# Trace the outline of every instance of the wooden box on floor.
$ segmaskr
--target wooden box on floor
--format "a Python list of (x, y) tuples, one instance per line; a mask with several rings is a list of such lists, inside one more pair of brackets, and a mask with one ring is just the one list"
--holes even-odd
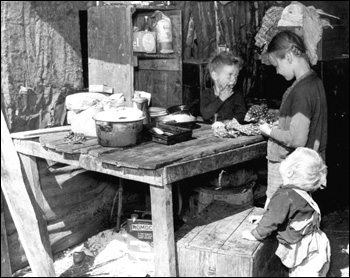
[(196, 217), (192, 224), (188, 222), (176, 232), (177, 246), (178, 272), (180, 277), (258, 277), (277, 277), (286, 276), (284, 268), (275, 253), (277, 246), (277, 241), (274, 235), (262, 242), (244, 240), (241, 235), (244, 230), (250, 230), (254, 228), (254, 224), (249, 223), (248, 216), (256, 214), (262, 214), (262, 208), (250, 208), (237, 213), (237, 208), (220, 203), (214, 203), (209, 206), (201, 213), (200, 220)]

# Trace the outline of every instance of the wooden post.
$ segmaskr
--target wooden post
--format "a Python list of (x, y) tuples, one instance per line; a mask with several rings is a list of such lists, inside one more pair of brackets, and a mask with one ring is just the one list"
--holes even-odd
[(219, 49), (220, 35), (219, 25), (218, 14), (218, 6), (217, 1), (214, 1), (214, 6), (215, 18), (216, 34), (216, 50), (217, 54), (219, 53)]
[(38, 208), (32, 192), (28, 192), (24, 180), (21, 169), (20, 161), (14, 146), (2, 112), (1, 113), (1, 180), (2, 190), (17, 230), (31, 268), (35, 276), (42, 277), (56, 277), (54, 268), (50, 243), (45, 221), (40, 213), (38, 213)]
[(121, 222), (122, 209), (123, 193), (123, 189), (124, 181), (121, 177), (119, 180), (118, 197), (118, 202), (117, 217), (117, 221), (116, 228), (118, 232), (120, 230)]
[(155, 270), (155, 277), (176, 277), (176, 258), (175, 253), (174, 230), (173, 213), (172, 190), (172, 185), (168, 184), (163, 187), (158, 187), (150, 185), (151, 200), (152, 220), (154, 244), (154, 250), (157, 250), (154, 255), (155, 265), (158, 266)]
[(6, 228), (5, 218), (3, 210), (4, 205), (3, 194), (1, 191), (1, 277), (11, 277), (12, 275), (11, 265), (10, 260), (8, 246)]

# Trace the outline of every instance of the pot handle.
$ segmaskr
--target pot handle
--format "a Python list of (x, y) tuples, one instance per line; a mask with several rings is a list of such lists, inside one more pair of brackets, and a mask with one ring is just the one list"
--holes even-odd
[(112, 123), (111, 122), (103, 121), (98, 121), (98, 123), (97, 124), (101, 126), (112, 126)]

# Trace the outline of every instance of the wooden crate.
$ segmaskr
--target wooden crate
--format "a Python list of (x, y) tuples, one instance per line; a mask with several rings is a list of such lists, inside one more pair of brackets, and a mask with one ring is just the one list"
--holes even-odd
[(229, 205), (216, 202), (206, 208), (200, 216), (201, 220), (195, 219), (195, 226), (187, 223), (176, 232), (177, 246), (178, 271), (180, 277), (205, 277), (209, 276), (214, 277), (277, 277), (286, 276), (285, 270), (279, 258), (274, 254), (277, 247), (277, 239), (273, 236), (262, 242), (243, 240), (241, 235), (244, 230), (250, 230), (254, 228), (254, 224), (249, 223), (248, 216), (255, 214), (262, 214), (262, 208), (250, 208), (240, 212), (234, 213), (236, 208)]

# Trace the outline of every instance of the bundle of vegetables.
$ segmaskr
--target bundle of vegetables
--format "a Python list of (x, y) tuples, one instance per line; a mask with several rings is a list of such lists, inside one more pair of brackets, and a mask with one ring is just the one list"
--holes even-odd
[(82, 144), (87, 140), (84, 134), (82, 133), (75, 133), (72, 131), (70, 131), (64, 138), (64, 142), (67, 144)]
[(244, 121), (249, 122), (257, 122), (267, 114), (268, 110), (268, 106), (265, 104), (258, 105), (256, 104), (254, 105), (252, 105), (248, 110), (245, 116)]
[(250, 107), (245, 116), (244, 121), (248, 122), (259, 123), (261, 124), (266, 122), (267, 123), (271, 125), (275, 125), (278, 120), (278, 110), (273, 109), (269, 109), (267, 105), (263, 104), (259, 105), (255, 104)]
[(233, 118), (233, 119), (228, 121), (222, 122), (215, 122), (212, 126), (213, 131), (215, 136), (217, 137), (224, 138), (236, 138), (241, 135), (257, 135), (261, 134), (259, 128), (257, 124), (252, 124), (241, 125), (237, 120)]
[(257, 124), (253, 124), (253, 123), (242, 125), (234, 118), (233, 119), (227, 122), (226, 125), (226, 129), (229, 130), (236, 130), (240, 132), (241, 134), (246, 135), (257, 135), (261, 134), (261, 133)]
[(236, 130), (230, 129), (232, 130), (228, 130), (225, 123), (218, 121), (212, 125), (213, 133), (214, 131), (214, 136), (222, 138), (237, 138), (240, 134), (240, 132)]
[(261, 119), (259, 120), (266, 122), (271, 125), (278, 125), (279, 114), (279, 110), (275, 109), (269, 109), (265, 116)]

